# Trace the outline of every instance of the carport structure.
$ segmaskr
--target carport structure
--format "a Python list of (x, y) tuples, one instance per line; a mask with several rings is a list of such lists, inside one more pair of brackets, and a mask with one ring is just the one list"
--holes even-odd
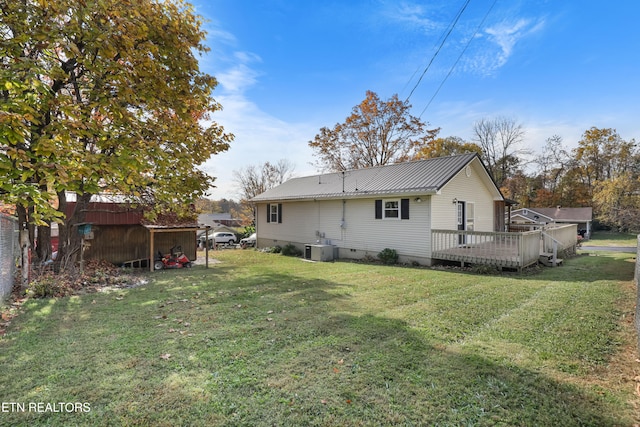
[[(156, 248), (159, 247), (157, 237), (166, 246), (166, 242), (179, 242), (188, 258), (195, 260), (197, 249), (196, 235), (198, 231), (205, 230), (205, 234), (207, 239), (210, 231), (210, 226), (185, 225), (172, 225), (168, 226), (160, 225), (143, 225), (149, 232), (149, 270), (154, 271), (154, 260)], [(208, 266), (208, 245), (205, 245), (205, 262), (207, 268)], [(184, 233), (176, 238), (171, 239), (170, 233)], [(191, 239), (185, 240), (186, 233), (194, 237)], [(177, 245), (172, 245), (172, 247)]]

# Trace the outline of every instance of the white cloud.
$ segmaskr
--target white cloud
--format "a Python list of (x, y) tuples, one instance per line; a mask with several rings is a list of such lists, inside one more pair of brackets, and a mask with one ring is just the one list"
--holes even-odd
[(240, 170), (249, 165), (262, 165), (265, 161), (276, 162), (281, 159), (287, 159), (296, 166), (294, 174), (306, 174), (313, 170), (308, 164), (312, 157), (307, 142), (312, 139), (319, 126), (300, 123), (288, 123), (262, 111), (259, 105), (249, 99), (246, 94), (247, 90), (260, 83), (261, 72), (254, 69), (252, 65), (261, 62), (261, 58), (253, 53), (236, 51), (228, 56), (227, 67), (215, 73), (220, 85), (215, 98), (223, 106), (223, 110), (215, 112), (211, 118), (224, 127), (225, 132), (234, 134), (235, 138), (227, 152), (217, 154), (202, 165), (201, 169), (216, 178), (216, 188), (211, 190), (211, 197), (215, 199), (223, 198), (238, 199), (239, 192), (233, 179), (233, 171)]
[(395, 1), (387, 4), (388, 7), (383, 10), (385, 18), (393, 22), (397, 22), (413, 26), (425, 31), (431, 31), (437, 28), (440, 28), (440, 24), (428, 17), (428, 10), (423, 5), (407, 2), (396, 3)]
[(470, 52), (464, 62), (464, 69), (469, 72), (478, 73), (484, 75), (490, 75), (505, 65), (514, 53), (516, 52), (517, 44), (527, 37), (542, 30), (546, 22), (542, 19), (536, 20), (520, 18), (513, 20), (504, 20), (487, 28), (479, 33), (471, 43), (471, 47)]
[(223, 91), (228, 94), (241, 94), (256, 83), (261, 73), (252, 68), (250, 64), (256, 62), (261, 62), (261, 58), (257, 55), (250, 52), (234, 52), (231, 58), (230, 65), (227, 70), (218, 72), (216, 75), (217, 79), (220, 84)]
[(223, 90), (229, 93), (242, 93), (247, 89), (255, 84), (259, 75), (259, 73), (249, 67), (245, 64), (238, 64), (228, 70), (217, 74), (217, 79)]
[(505, 60), (511, 55), (514, 45), (523, 34), (523, 30), (528, 26), (528, 21), (521, 19), (514, 23), (509, 23), (503, 22), (492, 27), (486, 29), (485, 33), (489, 35), (492, 40), (499, 46), (502, 52), (502, 55)]
[(535, 22), (521, 18), (514, 22), (508, 22), (504, 21), (491, 27), (487, 28), (484, 32), (490, 41), (494, 43), (500, 49), (500, 53), (496, 56), (493, 65), (493, 69), (501, 68), (506, 63), (513, 53), (515, 45), (522, 39), (529, 35), (541, 30), (544, 26), (544, 21)]

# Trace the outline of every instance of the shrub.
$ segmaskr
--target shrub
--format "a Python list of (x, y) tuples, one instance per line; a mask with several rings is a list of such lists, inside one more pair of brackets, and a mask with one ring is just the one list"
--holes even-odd
[(474, 265), (471, 270), (473, 273), (483, 275), (495, 274), (499, 270), (494, 266), (487, 265), (481, 264), (477, 264), (479, 265)]
[(68, 296), (74, 293), (74, 289), (69, 278), (64, 275), (56, 275), (51, 272), (46, 272), (41, 275), (30, 283), (27, 289), (28, 295), (35, 298), (60, 297)]
[(395, 249), (385, 248), (378, 254), (378, 258), (385, 264), (389, 265), (396, 264), (398, 260), (398, 255)]
[(281, 251), (283, 255), (288, 256), (298, 257), (302, 256), (302, 251), (298, 249), (295, 245), (291, 244), (288, 244), (283, 247)]
[(256, 232), (255, 226), (245, 226), (242, 232), (240, 233), (239, 234), (241, 239), (244, 238), (248, 238), (252, 234)]
[(282, 252), (282, 247), (281, 247), (277, 245), (275, 246), (270, 248), (269, 251), (271, 253), (278, 254)]

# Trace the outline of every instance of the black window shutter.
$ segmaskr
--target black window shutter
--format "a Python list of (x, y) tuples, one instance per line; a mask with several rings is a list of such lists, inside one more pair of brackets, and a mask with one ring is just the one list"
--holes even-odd
[(269, 204), (267, 204), (267, 223), (270, 223), (271, 221), (271, 205)]
[(382, 201), (380, 198), (379, 200), (375, 200), (375, 219), (382, 219)]
[(278, 205), (278, 223), (282, 223), (282, 205), (280, 202)]
[(401, 199), (401, 219), (409, 219), (409, 199)]

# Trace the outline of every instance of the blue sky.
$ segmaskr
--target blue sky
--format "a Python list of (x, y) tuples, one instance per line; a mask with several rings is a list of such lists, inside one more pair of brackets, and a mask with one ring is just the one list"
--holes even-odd
[[(212, 50), (200, 60), (202, 70), (216, 77), (220, 84), (213, 95), (225, 108), (212, 117), (236, 137), (229, 151), (215, 156), (202, 167), (218, 179), (210, 198), (239, 198), (231, 173), (244, 167), (287, 158), (295, 165), (295, 176), (317, 174), (308, 144), (323, 126), (332, 127), (345, 119), (370, 89), (386, 100), (394, 94), (406, 99), (442, 42), (445, 33), (466, 1), (326, 0), (192, 0), (198, 14), (206, 18), (207, 44)], [(538, 151), (550, 136), (560, 135), (568, 147), (575, 147), (583, 132), (591, 127), (615, 128), (623, 138), (640, 140), (640, 30), (636, 27), (640, 12), (640, 2), (630, 1), (471, 0), (411, 96), (412, 112), (434, 128), (441, 127), (440, 137), (455, 136), (471, 141), (473, 124), (483, 118), (509, 117), (522, 124), (526, 134), (522, 147)]]

